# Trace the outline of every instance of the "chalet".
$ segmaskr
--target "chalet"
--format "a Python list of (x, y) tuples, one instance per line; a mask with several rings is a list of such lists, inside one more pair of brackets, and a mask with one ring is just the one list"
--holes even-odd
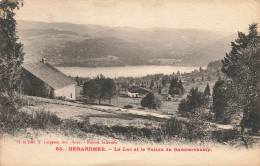
[(24, 81), (23, 90), (25, 94), (35, 96), (50, 98), (59, 98), (71, 100), (75, 100), (76, 99), (75, 94), (75, 81), (70, 77), (59, 71), (59, 70), (47, 63), (45, 59), (43, 58), (41, 62), (33, 63), (23, 64), (23, 69)]
[(127, 93), (128, 96), (133, 98), (136, 97), (142, 97), (148, 94), (149, 92), (150, 94), (150, 91), (144, 88), (140, 87), (133, 87), (129, 89)]

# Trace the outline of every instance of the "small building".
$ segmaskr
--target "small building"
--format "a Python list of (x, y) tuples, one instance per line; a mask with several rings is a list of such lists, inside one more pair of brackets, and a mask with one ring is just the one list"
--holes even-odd
[(140, 87), (133, 87), (129, 89), (127, 93), (128, 96), (133, 98), (146, 96), (149, 92), (150, 94), (150, 91), (144, 88)]
[(47, 63), (45, 59), (43, 58), (41, 62), (24, 64), (22, 66), (24, 70), (23, 69), (23, 73), (24, 79), (23, 90), (26, 95), (36, 96), (48, 98), (60, 98), (70, 100), (74, 100), (76, 99), (75, 92), (75, 83), (74, 79), (66, 75), (48, 63)]
[(173, 97), (172, 96), (168, 94), (165, 98), (166, 101), (172, 101), (173, 99)]
[(161, 95), (164, 99), (166, 101), (172, 101), (173, 99), (173, 97), (169, 94), (161, 94)]

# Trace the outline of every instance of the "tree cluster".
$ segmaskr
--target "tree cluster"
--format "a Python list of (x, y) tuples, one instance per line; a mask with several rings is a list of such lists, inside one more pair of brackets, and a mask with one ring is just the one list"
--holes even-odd
[(182, 84), (182, 82), (180, 79), (179, 81), (177, 77), (173, 77), (171, 81), (171, 84), (170, 85), (168, 94), (173, 95), (178, 94), (176, 95), (183, 94), (184, 92), (184, 88)]
[(99, 103), (100, 104), (102, 100), (109, 100), (109, 103), (111, 103), (111, 99), (117, 95), (116, 85), (113, 79), (107, 78), (106, 78), (101, 75), (84, 83), (83, 88), (82, 94), (85, 99), (86, 97), (87, 102), (94, 103), (97, 99)]
[(155, 109), (160, 108), (162, 103), (161, 104), (161, 100), (157, 97), (151, 92), (145, 96), (141, 101), (141, 102), (142, 107), (147, 107), (149, 109)]
[(162, 87), (165, 87), (170, 81), (170, 77), (167, 75), (166, 75), (162, 77)]
[(208, 63), (207, 68), (207, 70), (211, 70), (220, 71), (222, 66), (222, 64), (221, 60), (215, 60), (217, 61), (212, 61)]
[[(221, 70), (225, 75), (224, 79), (220, 78), (220, 73), (218, 73), (219, 79), (215, 84), (213, 88), (212, 99), (213, 100), (212, 107), (212, 112), (214, 113), (215, 121), (219, 123), (225, 123), (223, 124), (231, 123), (233, 119), (239, 120), (243, 131), (244, 128), (251, 128), (253, 132), (258, 132), (260, 128), (260, 53), (260, 36), (257, 30), (258, 24), (254, 23), (249, 26), (249, 32), (247, 35), (241, 32), (238, 32), (238, 37), (235, 42), (231, 42), (231, 50), (222, 61), (223, 66), (222, 66)], [(182, 100), (179, 106), (179, 111), (182, 116), (191, 116), (191, 113), (199, 108), (206, 108), (210, 94), (210, 89), (208, 84), (203, 94), (196, 89), (192, 88), (187, 98)], [(216, 68), (220, 62), (216, 62), (212, 62), (209, 66), (209, 69)]]
[(199, 91), (197, 87), (195, 88), (193, 87), (190, 91), (186, 98), (181, 100), (179, 106), (178, 105), (178, 110), (181, 116), (187, 117), (191, 117), (195, 110), (196, 110), (207, 107), (206, 106), (208, 101), (205, 95), (204, 96), (204, 92)]
[(243, 116), (240, 125), (241, 123), (242, 128), (252, 128), (253, 132), (257, 132), (260, 128), (260, 84), (259, 86), (260, 78), (260, 36), (257, 30), (258, 24), (254, 23), (249, 26), (249, 32), (247, 35), (241, 32), (238, 32), (238, 37), (235, 41), (231, 43), (232, 48), (231, 50), (222, 61), (223, 65), (222, 68), (222, 72), (233, 82), (229, 85), (232, 87), (232, 96), (229, 101), (234, 104), (234, 108), (229, 108), (232, 109), (242, 108), (243, 112)]

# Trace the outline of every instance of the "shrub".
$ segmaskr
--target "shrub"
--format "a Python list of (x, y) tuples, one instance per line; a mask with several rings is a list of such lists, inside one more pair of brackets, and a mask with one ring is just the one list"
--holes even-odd
[(55, 126), (61, 124), (61, 120), (58, 118), (56, 114), (48, 111), (40, 110), (42, 111), (36, 111), (34, 115), (33, 116), (34, 120), (36, 120), (36, 124), (35, 124), (38, 128), (43, 129), (44, 129), (50, 126)]
[(185, 117), (186, 115), (186, 117), (189, 116), (189, 113), (191, 110), (192, 109), (187, 99), (182, 99), (180, 102), (179, 107), (178, 105), (178, 110), (181, 116)]
[(14, 134), (14, 133), (22, 128), (26, 128), (29, 127), (29, 124), (32, 124), (32, 115), (30, 115), (24, 112), (18, 112), (15, 110), (9, 111), (1, 111), (0, 114), (0, 130), (4, 133)]
[(185, 126), (183, 121), (175, 119), (176, 118), (171, 118), (173, 119), (166, 120), (161, 126), (162, 131), (164, 136), (169, 138), (175, 136), (181, 136)]
[(61, 100), (65, 100), (67, 99), (63, 96), (58, 96), (56, 97), (54, 98), (56, 99)]
[(142, 107), (146, 107), (150, 109), (156, 109), (161, 107), (161, 102), (154, 94), (150, 92), (150, 93), (145, 96), (141, 101), (141, 103)]
[(133, 106), (131, 105), (126, 105), (122, 108), (126, 109), (133, 108)]
[(237, 103), (232, 101), (235, 95), (232, 86), (223, 80), (217, 80), (213, 88), (213, 95), (212, 93), (213, 103), (212, 110), (214, 113), (214, 117), (216, 122), (220, 123), (227, 124), (231, 122), (234, 117), (235, 119), (236, 114), (238, 114), (238, 112), (242, 112), (239, 110), (242, 109), (238, 107)]
[(20, 107), (25, 106), (32, 106), (36, 105), (36, 102), (32, 100), (29, 98), (27, 97), (29, 96), (20, 95), (20, 102), (19, 103)]
[(209, 124), (207, 123), (206, 122), (205, 110), (202, 108), (197, 108), (193, 110), (192, 110), (190, 118), (188, 123), (186, 123), (186, 127), (184, 131), (183, 130), (184, 137), (188, 139), (190, 141), (195, 141), (199, 140), (203, 142), (204, 141), (208, 141), (209, 138), (210, 140), (210, 135), (207, 130), (209, 129)]
[(206, 105), (207, 101), (203, 93), (203, 92), (198, 91), (198, 90), (197, 86), (196, 88), (192, 88), (187, 96), (187, 98), (186, 99), (182, 99), (178, 107), (178, 110), (181, 116), (184, 116), (189, 117), (193, 110), (197, 109), (198, 108), (204, 108)]
[(12, 111), (1, 111), (0, 116), (0, 128), (4, 133), (8, 133), (13, 134), (21, 129), (29, 128), (30, 127), (36, 129), (46, 129), (49, 127), (53, 128), (54, 127), (61, 124), (61, 121), (59, 117), (54, 113), (52, 113), (48, 111), (43, 110), (37, 111), (32, 114), (29, 114), (25, 112), (21, 112), (14, 110)]

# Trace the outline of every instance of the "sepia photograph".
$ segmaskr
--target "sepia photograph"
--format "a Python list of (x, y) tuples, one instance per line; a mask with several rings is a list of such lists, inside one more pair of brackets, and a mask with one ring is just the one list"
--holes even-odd
[(260, 0), (254, 0), (0, 0), (0, 166), (143, 166), (260, 166), (260, 27)]

